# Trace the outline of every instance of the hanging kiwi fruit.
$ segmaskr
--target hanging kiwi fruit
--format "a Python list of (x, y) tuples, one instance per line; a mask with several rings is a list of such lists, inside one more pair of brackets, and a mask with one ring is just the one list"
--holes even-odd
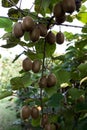
[(38, 23), (40, 24), (38, 24), (40, 31), (40, 36), (45, 37), (47, 34), (47, 28), (45, 24)]
[(39, 86), (40, 88), (44, 88), (47, 87), (47, 77), (46, 76), (42, 76), (39, 81)]
[(62, 7), (64, 11), (64, 12), (69, 13), (70, 13), (70, 14), (74, 12), (76, 8), (75, 1), (76, 0), (63, 0), (62, 3)]
[(23, 106), (20, 112), (20, 117), (24, 120), (28, 119), (30, 117), (31, 113), (31, 109), (28, 105), (24, 105), (26, 106)]
[(34, 22), (32, 18), (33, 17), (27, 16), (25, 17), (24, 18), (22, 24), (22, 26), (23, 30), (28, 31), (32, 31), (34, 27)]
[(43, 127), (44, 128), (47, 123), (48, 125), (48, 115), (47, 114), (43, 114), (40, 122), (41, 127)]
[(36, 59), (35, 59), (32, 64), (32, 70), (34, 73), (38, 73), (39, 72), (41, 67), (41, 63), (40, 60)]
[(15, 24), (12, 31), (13, 35), (17, 38), (19, 38), (23, 36), (24, 34), (24, 32), (22, 28), (22, 23), (20, 22), (19, 22), (15, 23)]
[(49, 31), (46, 37), (46, 42), (52, 45), (53, 43), (54, 45), (56, 41), (56, 37), (55, 34), (51, 31)]
[(39, 111), (37, 107), (33, 106), (35, 107), (32, 107), (31, 112), (31, 117), (34, 119), (38, 119), (39, 115)]
[(63, 15), (59, 17), (55, 17), (55, 22), (56, 20), (57, 25), (59, 25), (65, 22), (66, 21), (66, 17), (65, 13), (63, 14), (61, 14)]
[(24, 71), (28, 71), (32, 70), (32, 63), (31, 59), (27, 57), (27, 58), (24, 59), (22, 63), (22, 67)]
[(48, 88), (52, 87), (56, 85), (57, 79), (55, 75), (55, 74), (52, 73), (48, 75), (47, 82), (47, 86)]
[(55, 5), (53, 9), (54, 18), (55, 17), (61, 17), (64, 13), (63, 9), (62, 8), (62, 4), (63, 3), (59, 2), (56, 4)]
[(39, 40), (40, 36), (40, 30), (38, 26), (36, 25), (34, 29), (29, 33), (30, 37), (30, 40), (33, 42), (35, 42)]
[(56, 43), (60, 45), (63, 44), (64, 40), (64, 35), (60, 30), (56, 35)]

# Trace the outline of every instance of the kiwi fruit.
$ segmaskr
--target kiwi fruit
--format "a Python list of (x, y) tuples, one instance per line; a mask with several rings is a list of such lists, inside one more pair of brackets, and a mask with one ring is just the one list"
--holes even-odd
[(33, 17), (27, 16), (23, 19), (23, 21), (22, 26), (23, 30), (28, 31), (32, 31), (34, 27), (34, 22), (32, 18)]
[(43, 127), (44, 128), (47, 123), (48, 125), (48, 115), (47, 114), (43, 114), (43, 116), (42, 116), (40, 124), (42, 128)]
[(39, 83), (39, 87), (41, 88), (43, 88), (47, 87), (47, 78), (48, 77), (44, 76), (40, 78)]
[(52, 73), (48, 75), (47, 82), (47, 87), (49, 88), (55, 86), (57, 81), (56, 76)]
[(64, 40), (64, 35), (60, 30), (56, 35), (56, 40), (57, 44), (63, 44)]
[(22, 63), (23, 70), (26, 71), (32, 70), (32, 63), (31, 59), (29, 59), (28, 57), (24, 59)]
[(76, 0), (63, 0), (62, 3), (62, 7), (64, 11), (65, 12), (70, 13), (70, 14), (74, 12), (76, 8), (75, 1)]
[(39, 111), (37, 107), (32, 107), (31, 112), (31, 116), (33, 119), (37, 119), (39, 116)]
[(37, 26), (39, 26), (40, 32), (40, 36), (45, 37), (47, 34), (47, 28), (45, 24), (41, 24), (41, 23)]
[(31, 110), (29, 106), (28, 105), (24, 105), (26, 106), (23, 106), (21, 110), (20, 115), (23, 120), (25, 120), (29, 118), (31, 114)]
[(44, 128), (44, 130), (53, 130), (50, 123), (47, 123)]
[(55, 17), (55, 20), (58, 25), (59, 25), (65, 22), (66, 18), (65, 12), (63, 15), (59, 17)]
[(46, 37), (46, 42), (50, 44), (54, 44), (56, 42), (56, 38), (55, 34), (51, 31), (49, 31)]
[(32, 64), (32, 70), (34, 73), (38, 73), (39, 72), (41, 67), (41, 63), (40, 60), (35, 59)]
[(35, 42), (39, 40), (40, 34), (40, 30), (38, 26), (34, 26), (36, 27), (30, 32), (30, 40), (33, 42)]
[(55, 17), (61, 17), (64, 13), (64, 11), (63, 11), (61, 2), (59, 2), (56, 4), (55, 5), (53, 9), (54, 18)]
[(13, 30), (12, 32), (15, 37), (18, 38), (22, 37), (24, 35), (24, 31), (23, 31), (21, 22), (18, 22), (14, 25)]

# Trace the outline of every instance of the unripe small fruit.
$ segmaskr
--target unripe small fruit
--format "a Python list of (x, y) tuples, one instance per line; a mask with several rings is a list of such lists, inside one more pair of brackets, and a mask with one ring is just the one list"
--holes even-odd
[(47, 78), (48, 77), (44, 76), (40, 78), (39, 85), (40, 88), (44, 88), (47, 87)]
[(32, 63), (31, 59), (29, 59), (28, 57), (24, 59), (22, 63), (23, 70), (27, 71), (32, 70)]
[(37, 60), (37, 59), (33, 61), (32, 66), (32, 70), (34, 73), (38, 73), (40, 70), (41, 64), (40, 60)]
[(47, 82), (47, 87), (49, 88), (55, 86), (57, 81), (56, 76), (52, 73), (48, 75)]
[(61, 31), (57, 33), (56, 36), (56, 40), (57, 44), (63, 44), (64, 40), (64, 35)]
[(23, 120), (25, 120), (29, 118), (31, 114), (31, 110), (29, 106), (25, 105), (26, 106), (23, 106), (21, 110), (20, 115)]
[(33, 119), (37, 119), (39, 116), (39, 111), (37, 107), (32, 107), (31, 112), (31, 116)]
[(28, 31), (32, 31), (34, 27), (34, 22), (32, 18), (33, 17), (27, 16), (23, 19), (23, 21), (22, 26), (23, 30)]
[(50, 33), (49, 31), (46, 37), (46, 42), (50, 44), (54, 44), (56, 40), (55, 34), (50, 31)]
[(21, 22), (17, 22), (14, 26), (13, 28), (13, 32), (12, 32), (15, 37), (19, 38), (23, 36), (24, 35), (24, 31), (23, 31)]

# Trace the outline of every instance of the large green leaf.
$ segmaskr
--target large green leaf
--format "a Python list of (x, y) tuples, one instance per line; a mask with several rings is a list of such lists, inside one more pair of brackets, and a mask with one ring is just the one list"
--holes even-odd
[[(51, 57), (54, 52), (56, 48), (56, 44), (51, 45), (47, 43), (45, 45), (45, 53), (46, 57)], [(43, 54), (44, 50), (44, 39), (40, 39), (35, 45), (36, 52), (42, 54)]]
[(2, 0), (2, 6), (8, 8), (14, 6), (14, 3), (16, 5), (17, 4), (19, 0)]
[(87, 63), (81, 63), (78, 67), (78, 68), (80, 72), (82, 77), (83, 77), (87, 76)]
[(30, 73), (28, 72), (23, 75), (24, 76), (19, 77), (15, 77), (10, 80), (11, 86), (12, 84), (12, 89), (15, 90), (21, 89), (29, 86), (32, 82), (32, 80), (30, 78)]
[(87, 22), (87, 12), (80, 12), (79, 14), (78, 12), (77, 18), (78, 20), (86, 24)]
[(8, 91), (6, 90), (2, 92), (0, 92), (0, 99), (3, 99), (4, 98), (12, 95), (12, 91)]
[(78, 124), (78, 129), (76, 130), (87, 130), (87, 117), (85, 117), (85, 118), (80, 120)]
[(75, 112), (82, 112), (85, 113), (83, 112), (87, 113), (87, 103), (85, 102), (78, 102), (75, 106)]
[(70, 89), (69, 89), (68, 93), (71, 97), (73, 100), (79, 99), (78, 98), (82, 95), (84, 95), (84, 91), (82, 90), (80, 90), (76, 88), (72, 88)]
[(65, 70), (61, 69), (57, 71), (56, 72), (57, 79), (59, 84), (66, 83), (68, 83), (70, 79), (70, 72), (69, 72)]
[(20, 10), (18, 10), (14, 8), (10, 8), (8, 11), (8, 15), (11, 19), (12, 17), (12, 20), (17, 21), (18, 19), (18, 17), (19, 19), (21, 15), (19, 11)]
[(63, 99), (63, 95), (59, 93), (55, 93), (49, 98), (48, 102), (48, 106), (54, 107), (58, 107)]
[(13, 22), (9, 19), (8, 18), (4, 18), (0, 17), (0, 28), (4, 28), (6, 32), (7, 31), (11, 32), (12, 28), (12, 26)]

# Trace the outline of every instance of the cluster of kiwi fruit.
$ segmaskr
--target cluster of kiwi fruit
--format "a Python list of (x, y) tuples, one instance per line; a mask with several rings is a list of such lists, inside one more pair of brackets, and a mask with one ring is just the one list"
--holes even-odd
[(32, 119), (36, 119), (39, 118), (39, 109), (38, 108), (34, 106), (31, 108), (30, 106), (26, 105), (24, 105), (21, 109), (20, 113), (20, 117), (24, 120), (29, 119), (29, 117), (32, 117)]
[(22, 62), (22, 66), (24, 71), (28, 71), (32, 70), (34, 73), (38, 73), (40, 71), (41, 65), (41, 61), (37, 59), (36, 58), (33, 62), (30, 58), (26, 57)]
[(13, 35), (17, 38), (21, 38), (24, 34), (26, 32), (30, 33), (29, 34), (29, 37), (32, 42), (35, 42), (39, 40), (40, 36), (45, 38), (46, 42), (50, 44), (51, 45), (55, 43), (55, 42), (59, 44), (62, 44), (64, 41), (64, 34), (62, 32), (58, 32), (58, 33), (55, 37), (55, 35), (52, 31), (48, 31), (47, 26), (45, 24), (41, 23), (35, 23), (32, 17), (28, 16), (26, 16), (23, 20), (22, 22), (16, 22), (14, 26), (12, 31)]
[(71, 15), (76, 9), (78, 11), (81, 5), (81, 0), (63, 0), (54, 5), (53, 12), (55, 19), (57, 23), (58, 24), (59, 24), (63, 23), (66, 19), (66, 13), (70, 13)]
[(38, 24), (34, 22), (33, 18), (29, 16), (26, 16), (26, 18), (25, 16), (21, 22), (16, 22), (16, 23), (13, 28), (13, 31), (12, 31), (15, 37), (20, 38), (24, 35), (25, 32), (29, 32), (29, 36), (31, 41), (34, 42), (38, 41), (40, 37), (40, 36), (45, 37), (47, 33), (47, 28), (45, 24), (39, 23)]
[(55, 74), (51, 73), (47, 76), (42, 76), (39, 81), (39, 87), (42, 88), (47, 88), (45, 87), (50, 88), (56, 85), (57, 81)]
[[(40, 116), (40, 112), (38, 108), (34, 106), (32, 107), (28, 106), (30, 105), (25, 105), (21, 108), (20, 115), (21, 119), (24, 120), (24, 121), (30, 119), (28, 118), (35, 119), (33, 120), (39, 119)], [(55, 123), (50, 123), (49, 121), (48, 114), (44, 113), (41, 118), (40, 121), (40, 126), (45, 130), (58, 130), (56, 129), (60, 127), (59, 126), (54, 124)]]

